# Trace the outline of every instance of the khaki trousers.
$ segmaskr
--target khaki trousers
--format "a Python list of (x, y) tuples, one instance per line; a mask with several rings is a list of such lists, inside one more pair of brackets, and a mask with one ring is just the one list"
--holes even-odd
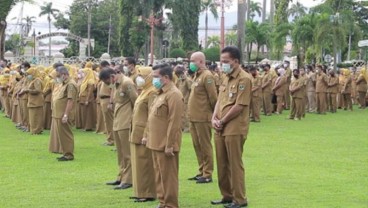
[(156, 198), (156, 188), (155, 183), (154, 170), (151, 150), (144, 145), (136, 144), (131, 143), (130, 147), (131, 151), (131, 155), (132, 175), (133, 186), (134, 196), (140, 198)]
[(277, 113), (282, 114), (283, 108), (284, 110), (284, 104), (286, 109), (286, 103), (284, 99), (285, 99), (285, 96), (281, 95), (277, 95), (277, 107), (276, 112), (279, 112)]
[[(284, 98), (285, 109), (289, 109), (290, 107), (291, 102), (290, 101), (290, 92), (288, 88), (285, 93)], [(290, 84), (289, 82), (287, 86), (290, 86)]]
[(97, 103), (96, 106), (96, 133), (104, 133), (106, 132), (105, 128), (105, 125), (103, 117), (100, 103)]
[(366, 92), (358, 92), (359, 94), (359, 99), (360, 107), (364, 109), (365, 107), (366, 109)]
[(109, 102), (101, 102), (101, 109), (103, 118), (106, 131), (107, 135), (107, 142), (111, 144), (114, 144), (113, 133), (113, 119), (114, 119), (113, 115), (113, 111), (109, 109), (108, 110), (108, 106)]
[(184, 112), (182, 116), (182, 128), (184, 131), (188, 131), (190, 127), (188, 116), (188, 105), (186, 102), (184, 105)]
[(62, 123), (62, 119), (54, 118), (52, 118), (52, 123), (50, 135), (50, 140), (54, 139), (51, 137), (56, 136), (59, 142), (62, 152), (65, 157), (69, 159), (74, 158), (74, 137), (73, 135), (71, 125), (72, 127), (70, 120), (66, 123)]
[(337, 112), (337, 94), (335, 93), (328, 93), (328, 98), (329, 104), (328, 108), (330, 111), (331, 112)]
[[(58, 132), (53, 129), (50, 131), (49, 148), (49, 152), (54, 153), (61, 153), (59, 154), (63, 153), (59, 139), (59, 137), (57, 133)], [(53, 118), (51, 122), (51, 128), (54, 124), (52, 123), (55, 122)]]
[(265, 115), (272, 115), (272, 94), (270, 93), (264, 92), (263, 95), (263, 105), (264, 109), (263, 110)]
[(308, 111), (311, 112), (315, 112), (316, 110), (316, 93), (314, 92), (307, 92), (308, 102)]
[(29, 119), (30, 129), (31, 134), (38, 134), (42, 132), (43, 130), (44, 125), (43, 116), (43, 107), (32, 107), (28, 108), (29, 115)]
[(226, 136), (222, 136), (215, 133), (215, 143), (217, 163), (218, 177), (218, 183), (223, 199), (227, 200), (231, 200), (238, 204), (243, 204), (247, 202), (246, 192), (245, 187), (245, 172), (243, 163), (242, 158), (243, 148), (246, 138), (242, 135)]
[(316, 95), (317, 112), (317, 113), (322, 114), (326, 113), (327, 104), (326, 97), (326, 93), (323, 93), (317, 92)]
[(353, 110), (352, 105), (352, 101), (351, 94), (349, 93), (343, 93), (342, 96), (343, 94), (344, 105), (344, 109), (346, 109)]
[(250, 103), (251, 109), (251, 116), (254, 120), (258, 122), (259, 120), (260, 122), (260, 116), (261, 98), (259, 97), (252, 97), (251, 104)]
[(160, 203), (159, 207), (172, 208), (178, 208), (179, 206), (178, 200), (179, 190), (178, 174), (179, 166), (179, 153), (175, 152), (175, 156), (167, 156), (164, 152), (152, 150), (152, 154), (154, 169), (156, 189), (157, 197)]
[(213, 168), (213, 150), (211, 140), (212, 136), (211, 129), (211, 123), (209, 122), (190, 122), (190, 132), (192, 137), (193, 145), (196, 155), (199, 166), (199, 175), (206, 178), (212, 178)]
[(115, 142), (117, 153), (118, 160), (119, 172), (117, 179), (117, 181), (121, 181), (121, 183), (133, 184), (132, 183), (132, 176), (131, 163), (130, 144), (129, 139), (130, 129), (125, 129), (127, 130), (113, 131), (113, 135)]
[(301, 119), (301, 118), (303, 115), (303, 110), (304, 106), (303, 103), (303, 99), (301, 98), (294, 98), (293, 96), (291, 106), (290, 118), (296, 118)]
[(80, 111), (81, 115), (82, 127), (84, 130), (94, 130), (96, 127), (96, 106), (94, 102), (91, 102), (87, 104), (89, 105), (81, 104), (80, 105)]

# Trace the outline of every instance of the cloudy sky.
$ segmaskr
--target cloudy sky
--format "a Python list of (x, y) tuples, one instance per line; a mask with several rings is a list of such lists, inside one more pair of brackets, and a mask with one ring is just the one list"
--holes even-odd
[[(36, 32), (40, 32), (43, 34), (48, 32), (47, 16), (39, 17), (40, 10), (40, 6), (45, 4), (50, 1), (35, 0), (35, 4), (31, 5), (32, 4), (25, 3), (23, 9), (23, 17), (30, 16), (36, 16), (36, 22), (34, 23), (34, 27), (36, 30)], [(9, 26), (7, 30), (7, 34), (17, 33), (18, 29), (16, 25), (18, 17), (19, 19), (21, 15), (21, 8), (22, 8), (21, 4), (17, 4), (12, 10), (7, 19)], [(71, 4), (72, 4), (73, 0), (52, 0), (53, 4), (53, 7), (58, 9), (63, 12), (67, 10)], [(307, 7), (311, 7), (316, 5), (322, 2), (324, 0), (298, 0)], [(235, 2), (231, 7), (226, 10), (227, 13), (231, 13), (237, 10), (237, 6)], [(254, 0), (262, 4), (263, 0)], [(56, 31), (56, 28), (52, 28), (52, 31)], [(271, 1), (269, 0), (266, 2), (268, 3)], [(202, 25), (204, 23), (199, 23)], [(218, 26), (217, 24), (213, 26)], [(232, 1), (236, 2), (235, 0)]]

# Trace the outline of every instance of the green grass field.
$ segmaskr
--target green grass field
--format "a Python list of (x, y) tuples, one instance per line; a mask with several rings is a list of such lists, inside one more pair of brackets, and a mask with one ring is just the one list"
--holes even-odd
[[(244, 158), (246, 169), (246, 182), (249, 207), (261, 208), (274, 207), (324, 207), (328, 208), (339, 207), (351, 208), (356, 207), (368, 207), (368, 111), (356, 110), (352, 112), (340, 111), (336, 114), (320, 115), (308, 114), (306, 119), (299, 121), (286, 120), (287, 112), (280, 116), (262, 117), (262, 122), (251, 125), (249, 134), (245, 145)], [(39, 136), (33, 136), (16, 130), (11, 122), (1, 115), (0, 122), (0, 208), (27, 207), (37, 208), (62, 207), (123, 207), (134, 208), (155, 207), (159, 202), (141, 204), (134, 203), (127, 197), (132, 196), (132, 189), (124, 190), (112, 190), (112, 186), (106, 186), (105, 182), (115, 179), (117, 172), (116, 154), (111, 148), (100, 145), (104, 142), (104, 135), (75, 131), (75, 160), (71, 162), (59, 162), (55, 159), (58, 155), (48, 153), (49, 132)], [(186, 179), (197, 174), (197, 164), (189, 135), (185, 133), (180, 156), (180, 204), (182, 208), (197, 207), (201, 208), (222, 206), (210, 206), (210, 200), (221, 198), (217, 185), (216, 170), (214, 174), (214, 183), (203, 185), (198, 185)]]

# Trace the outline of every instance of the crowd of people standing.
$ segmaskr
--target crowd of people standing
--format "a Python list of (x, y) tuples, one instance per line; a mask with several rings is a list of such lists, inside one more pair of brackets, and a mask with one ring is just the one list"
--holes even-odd
[(117, 65), (103, 60), (99, 65), (87, 62), (79, 66), (56, 63), (50, 67), (32, 66), (27, 62), (17, 65), (7, 63), (5, 59), (0, 62), (1, 73), (0, 78), (1, 105), (6, 117), (10, 118), (18, 129), (33, 134), (42, 134), (45, 129), (50, 131), (49, 152), (62, 154), (58, 161), (74, 161), (74, 143), (73, 128), (104, 134), (106, 138), (104, 145), (116, 147), (119, 170), (116, 180), (106, 183), (118, 190), (133, 188), (134, 192), (132, 199), (136, 202), (159, 200), (159, 207), (179, 207), (178, 196), (178, 171), (182, 132), (190, 132), (198, 164), (198, 173), (188, 179), (200, 184), (211, 183), (214, 164), (212, 140), (214, 131), (214, 140), (217, 165), (218, 183), (222, 196), (220, 200), (210, 201), (214, 205), (223, 205), (230, 208), (246, 207), (248, 203), (244, 179), (245, 175), (242, 157), (244, 144), (246, 140), (250, 122), (260, 122), (262, 112), (265, 116), (278, 115), (290, 108), (289, 119), (300, 120), (305, 117), (306, 112), (323, 114), (327, 112), (336, 113), (337, 109), (352, 110), (353, 103), (359, 103), (361, 109), (365, 109), (367, 96), (367, 75), (365, 69), (352, 70), (344, 68), (337, 72), (323, 65), (311, 65), (298, 69), (291, 69), (288, 60), (281, 65), (272, 67), (268, 64), (241, 66), (240, 51), (235, 47), (227, 47), (221, 51), (221, 68), (214, 64), (208, 63), (204, 54), (200, 52), (193, 53), (186, 64), (178, 63), (162, 64), (151, 67), (137, 66), (135, 58), (127, 58)]

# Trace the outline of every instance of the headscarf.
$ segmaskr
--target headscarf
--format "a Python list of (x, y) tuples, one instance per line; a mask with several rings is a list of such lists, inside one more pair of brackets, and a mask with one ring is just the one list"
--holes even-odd
[(29, 68), (26, 72), (28, 75), (32, 75), (34, 79), (39, 78), (40, 78), (41, 75), (37, 68), (33, 67)]
[(136, 101), (136, 103), (140, 102), (142, 100), (146, 99), (152, 92), (156, 92), (157, 91), (155, 87), (154, 87), (152, 83), (153, 77), (153, 72), (152, 67), (139, 67), (137, 71), (138, 75), (145, 79), (145, 84), (146, 85), (142, 86), (142, 91), (140, 95), (138, 97)]
[[(80, 91), (80, 95), (84, 93), (87, 88), (89, 84), (95, 85), (97, 83), (96, 81), (96, 77), (94, 71), (90, 68), (86, 67), (85, 69), (82, 70), (85, 75), (85, 76), (81, 85)], [(85, 65), (87, 66), (88, 63), (91, 63), (89, 62)]]
[(54, 71), (50, 71), (45, 78), (45, 83), (43, 92), (45, 93), (52, 88), (53, 82), (54, 84), (54, 79), (56, 78), (57, 74), (56, 70), (52, 70)]

